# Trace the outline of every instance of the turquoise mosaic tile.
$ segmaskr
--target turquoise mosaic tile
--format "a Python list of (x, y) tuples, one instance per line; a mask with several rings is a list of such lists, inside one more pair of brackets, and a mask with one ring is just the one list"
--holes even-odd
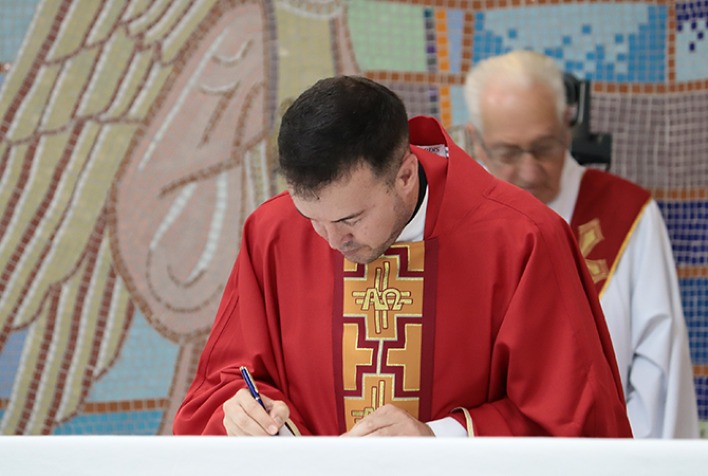
[(452, 111), (452, 125), (465, 125), (468, 121), (468, 113), (464, 96), (464, 90), (463, 86), (452, 86), (450, 89), (450, 95)]
[(391, 70), (423, 72), (427, 71), (427, 64), (424, 8), (418, 6), (362, 0), (349, 4), (347, 17), (353, 45), (357, 60), (361, 68), (367, 70)]
[(464, 11), (456, 9), (447, 10), (447, 31), (448, 43), (450, 50), (450, 71), (453, 73), (460, 73), (462, 70), (462, 59), (463, 53), (462, 49), (464, 26)]
[(583, 78), (611, 82), (660, 83), (666, 81), (666, 40), (667, 6), (622, 3), (616, 4), (604, 3), (514, 8), (492, 10), (476, 13), (473, 57), (475, 62), (491, 56), (517, 49), (527, 49), (541, 52), (557, 59), (563, 69)]
[(122, 412), (82, 415), (77, 416), (58, 426), (53, 431), (53, 435), (154, 435), (158, 433), (163, 416), (163, 411), (136, 411), (134, 412)]
[(136, 313), (117, 362), (113, 366), (92, 388), (86, 401), (95, 402), (164, 398), (168, 396), (174, 372), (179, 351), (179, 346), (165, 338), (149, 325), (140, 312)]
[[(0, 63), (14, 61), (33, 17), (38, 0), (25, 0), (21, 1), (13, 0), (0, 0)], [(0, 76), (0, 83), (2, 80), (2, 76)]]
[(436, 41), (435, 18), (433, 9), (427, 8), (423, 10), (425, 34), (425, 46), (427, 71), (433, 73), (439, 71), (438, 60), (438, 54)]

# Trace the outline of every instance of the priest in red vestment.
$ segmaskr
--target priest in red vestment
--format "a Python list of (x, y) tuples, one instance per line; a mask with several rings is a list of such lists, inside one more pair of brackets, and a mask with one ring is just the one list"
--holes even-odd
[[(402, 101), (386, 87), (361, 77), (343, 76), (321, 80), (302, 94), (284, 115), (279, 136), (280, 164), (289, 189), (261, 205), (246, 221), (240, 250), (194, 380), (173, 424), (175, 434), (275, 435), (554, 436), (632, 437), (613, 351), (594, 287), (570, 229), (560, 217), (522, 191), (493, 177), (455, 145), (434, 118), (418, 117), (408, 121)], [(241, 365), (250, 369), (264, 405), (254, 399), (239, 371)]]

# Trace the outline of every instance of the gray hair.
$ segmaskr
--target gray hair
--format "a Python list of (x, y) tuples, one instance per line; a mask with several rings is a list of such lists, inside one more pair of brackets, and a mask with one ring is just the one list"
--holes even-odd
[(473, 67), (467, 75), (464, 90), (470, 122), (479, 133), (483, 133), (483, 126), (481, 117), (480, 100), (488, 85), (492, 83), (500, 83), (528, 87), (532, 85), (545, 85), (553, 95), (555, 99), (557, 115), (560, 122), (565, 123), (566, 100), (563, 73), (557, 64), (552, 58), (536, 52), (524, 50), (517, 50), (502, 55), (489, 58), (481, 61)]

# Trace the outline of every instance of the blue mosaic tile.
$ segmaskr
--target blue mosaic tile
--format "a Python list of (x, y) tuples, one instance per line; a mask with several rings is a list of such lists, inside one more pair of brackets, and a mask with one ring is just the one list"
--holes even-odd
[(29, 330), (25, 329), (11, 333), (8, 338), (0, 354), (0, 399), (8, 399), (11, 394), (14, 381), (20, 360), (23, 347)]
[(53, 432), (54, 435), (141, 435), (149, 436), (158, 434), (163, 416), (163, 411), (152, 410), (148, 411), (121, 412), (83, 415), (79, 415), (56, 427)]
[(699, 0), (690, 2), (677, 2), (675, 7), (676, 13), (676, 46), (675, 50), (676, 66), (676, 79), (679, 81), (704, 80), (708, 75), (708, 41), (706, 41), (706, 32), (708, 32), (708, 5), (705, 0)]
[(550, 57), (560, 60), (562, 60), (564, 56), (564, 52), (563, 48), (559, 47), (555, 48), (545, 48), (543, 52), (545, 54)]
[(679, 283), (684, 314), (689, 336), (692, 363), (696, 364), (708, 364), (708, 326), (705, 324), (708, 319), (708, 278), (688, 278), (681, 279)]
[(668, 202), (658, 202), (666, 223), (676, 261), (679, 266), (703, 266), (708, 265), (708, 202), (702, 201), (670, 201)]
[(701, 376), (694, 378), (699, 414), (699, 419), (703, 421), (708, 420), (708, 377)]
[[(586, 4), (509, 8), (478, 12), (475, 17), (475, 34), (472, 54), (474, 62), (516, 49), (527, 49), (542, 52), (559, 60), (562, 67), (580, 77), (598, 81), (644, 83), (660, 83), (666, 80), (666, 38), (667, 6), (619, 3), (615, 4)], [(512, 39), (508, 33), (511, 29), (516, 32)]]

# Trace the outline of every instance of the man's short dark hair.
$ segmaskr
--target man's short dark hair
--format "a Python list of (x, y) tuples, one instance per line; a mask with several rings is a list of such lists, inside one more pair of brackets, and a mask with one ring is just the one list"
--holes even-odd
[(384, 86), (366, 78), (357, 76), (338, 76), (320, 80), (301, 94), (287, 110), (282, 118), (278, 141), (280, 168), (287, 182), (298, 195), (312, 193), (350, 173), (357, 165), (367, 163), (378, 176), (387, 177), (400, 162), (409, 140), (407, 116), (404, 104), (396, 94)]

